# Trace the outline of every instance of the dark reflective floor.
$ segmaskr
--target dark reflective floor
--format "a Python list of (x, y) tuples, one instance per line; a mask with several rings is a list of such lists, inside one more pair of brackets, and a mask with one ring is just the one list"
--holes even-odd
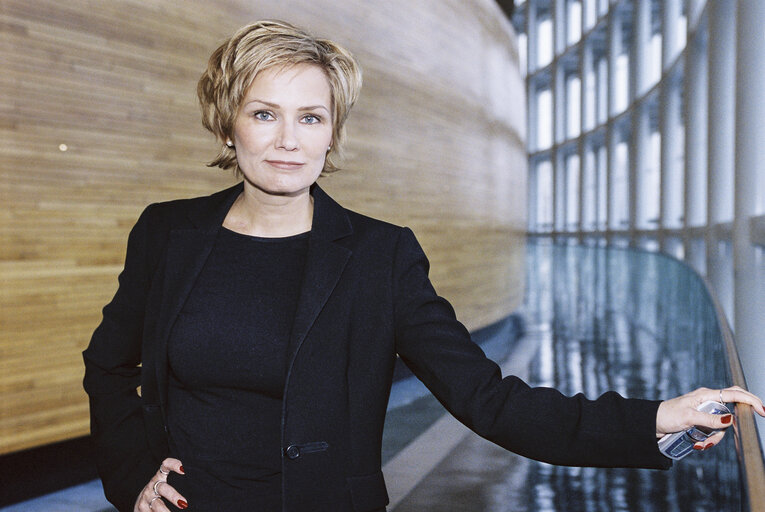
[[(698, 277), (679, 263), (660, 255), (623, 250), (553, 245), (539, 241), (528, 246), (527, 300), (523, 310), (531, 335), (538, 337), (538, 349), (529, 366), (528, 380), (535, 385), (553, 386), (570, 395), (582, 391), (592, 398), (609, 389), (630, 397), (667, 398), (700, 386), (723, 387), (729, 382), (720, 336), (712, 307)], [(546, 512), (609, 511), (735, 511), (741, 509), (739, 480), (732, 435), (708, 452), (691, 454), (668, 471), (556, 467), (522, 459), (472, 436), (466, 439), (393, 510), (399, 512), (431, 510), (446, 511), (501, 511)]]

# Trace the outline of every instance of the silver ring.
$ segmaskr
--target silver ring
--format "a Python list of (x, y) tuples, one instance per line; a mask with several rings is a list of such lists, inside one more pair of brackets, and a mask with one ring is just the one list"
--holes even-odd
[(160, 466), (159, 471), (160, 473), (164, 475), (168, 475), (170, 471), (163, 471), (163, 466)]
[(152, 510), (153, 510), (153, 502), (158, 499), (162, 499), (161, 498), (160, 496), (156, 496), (152, 498), (149, 503), (149, 509)]
[(720, 389), (719, 394), (719, 402), (722, 404), (726, 403), (723, 401), (722, 394), (723, 389)]
[(158, 485), (166, 482), (159, 480), (154, 484), (153, 489), (153, 491), (155, 496), (159, 498), (160, 494), (158, 491)]

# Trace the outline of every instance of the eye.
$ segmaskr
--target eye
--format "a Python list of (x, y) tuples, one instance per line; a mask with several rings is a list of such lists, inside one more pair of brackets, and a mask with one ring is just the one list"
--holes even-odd
[(314, 124), (319, 123), (322, 121), (320, 117), (316, 115), (312, 114), (307, 114), (302, 118), (302, 122), (306, 124)]
[(257, 111), (252, 114), (252, 115), (256, 120), (263, 121), (268, 121), (274, 119), (274, 117), (271, 113), (267, 111), (261, 110), (262, 111)]

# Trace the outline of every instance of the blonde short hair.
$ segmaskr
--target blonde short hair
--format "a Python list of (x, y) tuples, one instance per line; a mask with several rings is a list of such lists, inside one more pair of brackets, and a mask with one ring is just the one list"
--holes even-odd
[(207, 165), (227, 169), (236, 168), (237, 173), (241, 172), (237, 164), (235, 149), (226, 146), (226, 141), (232, 139), (235, 120), (246, 91), (259, 72), (269, 68), (302, 64), (311, 64), (319, 66), (327, 76), (332, 99), (333, 144), (326, 158), (323, 174), (338, 170), (337, 161), (341, 157), (345, 135), (344, 125), (350, 110), (357, 99), (362, 85), (361, 69), (350, 52), (338, 44), (327, 39), (320, 39), (289, 23), (277, 20), (263, 20), (243, 27), (214, 51), (209, 60), (207, 68), (198, 82), (197, 93), (202, 109), (202, 122), (205, 128), (212, 132), (223, 144), (218, 157)]

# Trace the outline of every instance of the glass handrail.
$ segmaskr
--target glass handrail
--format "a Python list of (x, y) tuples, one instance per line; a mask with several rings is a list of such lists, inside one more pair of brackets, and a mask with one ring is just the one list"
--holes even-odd
[[(663, 254), (636, 249), (564, 243), (558, 244), (545, 237), (529, 237), (527, 248), (527, 300), (524, 307), (527, 325), (548, 325), (549, 338), (540, 349), (542, 355), (530, 378), (535, 385), (551, 385), (568, 394), (582, 391), (591, 397), (612, 388), (627, 396), (663, 399), (703, 386), (720, 388), (732, 385), (746, 386), (731, 330), (711, 289), (701, 276), (687, 264)], [(608, 482), (588, 481), (576, 474), (578, 485), (595, 489), (588, 496), (618, 493), (633, 497), (626, 501), (631, 506), (684, 511), (707, 509), (765, 511), (762, 454), (752, 409), (748, 406), (738, 406), (735, 426), (720, 446), (708, 453), (689, 455), (667, 473), (639, 473), (607, 470)], [(568, 482), (575, 475), (548, 475), (539, 470), (533, 477), (544, 478), (544, 487), (561, 496), (580, 492)]]

